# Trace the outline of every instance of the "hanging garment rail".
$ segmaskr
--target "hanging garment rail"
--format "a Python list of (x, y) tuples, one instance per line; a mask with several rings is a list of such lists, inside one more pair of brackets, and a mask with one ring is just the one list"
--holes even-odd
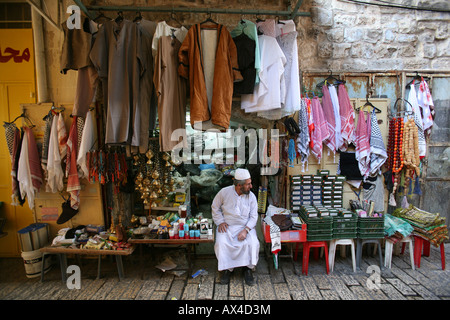
[(150, 12), (178, 12), (191, 13), (224, 14), (256, 15), (265, 15), (286, 16), (292, 19), (298, 16), (311, 16), (310, 12), (298, 12), (302, 0), (298, 0), (294, 10), (280, 11), (263, 10), (243, 9), (231, 9), (209, 8), (189, 8), (159, 7), (147, 7), (125, 6), (90, 6), (86, 7), (80, 0), (73, 0), (87, 16), (92, 19), (92, 14), (88, 11), (117, 11)]

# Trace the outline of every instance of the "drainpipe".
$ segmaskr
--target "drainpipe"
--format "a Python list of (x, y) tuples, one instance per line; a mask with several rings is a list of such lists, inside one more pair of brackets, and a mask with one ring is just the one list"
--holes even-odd
[(48, 93), (46, 66), (45, 51), (43, 30), (42, 17), (36, 9), (32, 9), (32, 25), (34, 44), (35, 59), (36, 69), (36, 76), (38, 97), (37, 102), (40, 103), (44, 102), (48, 102), (49, 98)]

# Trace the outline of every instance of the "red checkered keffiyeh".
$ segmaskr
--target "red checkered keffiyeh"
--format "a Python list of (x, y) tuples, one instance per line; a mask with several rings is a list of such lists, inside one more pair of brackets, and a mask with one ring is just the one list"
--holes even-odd
[(335, 119), (334, 110), (329, 90), (325, 83), (322, 87), (322, 91), (323, 95), (322, 99), (323, 113), (325, 117), (327, 124), (329, 137), (325, 141), (326, 146), (334, 153), (336, 150), (336, 142), (335, 123)]
[(359, 166), (360, 172), (363, 177), (367, 177), (370, 167), (370, 142), (368, 134), (368, 125), (364, 116), (364, 112), (360, 108), (359, 112), (358, 121), (356, 131), (356, 141), (355, 156)]
[(79, 195), (81, 187), (78, 175), (77, 165), (78, 145), (78, 139), (77, 116), (73, 116), (73, 118), (67, 142), (67, 148), (66, 171), (66, 176), (68, 177), (67, 184), (67, 190), (70, 194), (71, 206), (74, 209), (78, 209), (80, 200)]
[(342, 151), (346, 151), (349, 144), (354, 142), (355, 136), (355, 128), (354, 124), (355, 116), (354, 110), (352, 106), (346, 89), (344, 84), (339, 84), (338, 89), (338, 97), (340, 109), (341, 129), (341, 135), (344, 143), (340, 146), (336, 146)]

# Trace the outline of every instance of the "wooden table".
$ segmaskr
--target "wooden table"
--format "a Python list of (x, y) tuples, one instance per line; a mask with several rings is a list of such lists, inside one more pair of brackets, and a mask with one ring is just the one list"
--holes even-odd
[(63, 283), (65, 283), (67, 279), (67, 254), (82, 255), (87, 255), (98, 256), (98, 262), (97, 279), (101, 278), (100, 277), (101, 263), (101, 258), (108, 255), (115, 256), (118, 272), (119, 278), (121, 281), (124, 277), (123, 265), (122, 260), (122, 256), (127, 256), (132, 254), (135, 250), (135, 246), (132, 246), (129, 248), (121, 250), (106, 250), (88, 249), (70, 248), (63, 246), (49, 246), (39, 249), (43, 253), (42, 262), (41, 277), (41, 281), (45, 280), (44, 279), (44, 265), (45, 255), (52, 254), (57, 254), (59, 261), (61, 270), (61, 274)]
[(140, 250), (139, 250), (141, 266), (142, 274), (142, 279), (144, 275), (144, 267), (142, 247), (143, 245), (148, 244), (152, 245), (159, 244), (181, 245), (185, 245), (186, 251), (186, 257), (188, 262), (188, 266), (187, 271), (190, 275), (192, 268), (192, 263), (191, 254), (192, 256), (191, 246), (194, 246), (194, 252), (195, 254), (195, 245), (203, 243), (210, 243), (214, 242), (214, 231), (212, 239), (128, 239), (128, 243), (135, 245), (140, 245)]

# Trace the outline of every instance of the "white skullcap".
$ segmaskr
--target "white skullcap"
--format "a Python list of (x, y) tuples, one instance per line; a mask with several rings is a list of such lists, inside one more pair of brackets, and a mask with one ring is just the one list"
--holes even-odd
[(235, 170), (234, 178), (237, 180), (243, 180), (250, 179), (251, 177), (249, 171), (246, 169), (240, 169), (240, 168)]

